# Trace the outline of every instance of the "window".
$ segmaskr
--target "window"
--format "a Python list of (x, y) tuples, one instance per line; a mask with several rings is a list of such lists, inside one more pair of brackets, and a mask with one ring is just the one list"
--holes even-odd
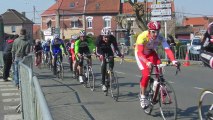
[(11, 26), (11, 30), (13, 34), (14, 33), (16, 32), (16, 26)]
[(50, 28), (52, 27), (52, 22), (51, 19), (48, 23), (47, 21), (47, 27)]
[(78, 28), (79, 26), (79, 21), (71, 21), (71, 28)]
[(111, 28), (111, 21), (112, 17), (110, 16), (105, 16), (103, 17), (104, 23), (104, 27), (109, 28)]
[(75, 3), (70, 3), (70, 8), (74, 8), (75, 7)]
[(92, 28), (92, 23), (93, 17), (86, 17), (87, 23), (87, 28)]
[(104, 22), (104, 27), (111, 28), (111, 20), (107, 19), (105, 19)]

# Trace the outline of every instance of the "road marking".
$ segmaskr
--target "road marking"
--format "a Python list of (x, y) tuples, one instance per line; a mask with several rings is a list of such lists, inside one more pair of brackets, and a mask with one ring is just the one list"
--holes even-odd
[(121, 74), (125, 74), (127, 73), (116, 71), (115, 70), (116, 73)]
[(11, 88), (7, 89), (0, 89), (0, 91), (13, 91), (18, 89), (16, 88)]
[(141, 75), (137, 75), (135, 76), (141, 78)]
[(196, 89), (203, 90), (204, 88), (197, 87), (193, 87)]
[(0, 81), (0, 85), (11, 85), (11, 82), (7, 81), (9, 82), (6, 82)]
[(1, 101), (6, 102), (19, 102), (20, 100), (20, 98), (7, 98), (9, 99), (4, 99)]
[(4, 106), (4, 110), (15, 110), (17, 107), (18, 106)]
[(2, 87), (14, 87), (14, 85), (0, 85), (0, 89)]
[(173, 84), (175, 82), (169, 81), (168, 82)]
[(2, 96), (12, 96), (21, 95), (19, 93), (2, 93)]
[(21, 114), (14, 114), (12, 115), (4, 115), (4, 120), (21, 120)]

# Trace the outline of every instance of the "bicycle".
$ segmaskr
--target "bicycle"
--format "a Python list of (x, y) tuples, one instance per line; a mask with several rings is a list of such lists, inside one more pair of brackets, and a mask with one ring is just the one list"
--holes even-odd
[[(106, 54), (104, 58), (106, 62), (106, 67), (107, 69), (105, 74), (106, 74), (105, 76), (106, 80), (105, 78), (105, 83), (107, 90), (105, 91), (105, 95), (108, 96), (108, 92), (110, 88), (111, 97), (116, 101), (118, 101), (119, 93), (119, 86), (117, 74), (112, 70), (111, 71), (109, 67), (107, 67), (107, 64), (109, 64), (110, 57), (105, 57), (107, 56)], [(121, 59), (121, 62), (120, 65), (123, 61), (123, 59)]]
[(72, 56), (70, 54), (68, 59), (70, 71), (73, 72), (73, 63)]
[(86, 57), (91, 55), (86, 54), (83, 54), (82, 58), (83, 56), (83, 69), (84, 83), (83, 85), (86, 87), (88, 87), (92, 90), (90, 91), (94, 91), (95, 89), (95, 79), (92, 67), (89, 63), (89, 59)]
[[(144, 107), (144, 112), (149, 115), (150, 115), (152, 111), (155, 104), (159, 103), (160, 108), (160, 112), (163, 119), (165, 120), (169, 118), (176, 119), (177, 117), (177, 102), (175, 92), (173, 88), (170, 84), (169, 82), (165, 81), (164, 77), (163, 76), (163, 68), (168, 65), (162, 64), (158, 65), (156, 65), (152, 66), (151, 71), (150, 69), (150, 74), (149, 81), (147, 89), (145, 93), (150, 104), (145, 109)], [(154, 78), (151, 76), (156, 76), (158, 81), (158, 83), (155, 90), (153, 90), (153, 88)], [(155, 68), (159, 70), (161, 72), (157, 73), (153, 73), (153, 68)], [(180, 64), (177, 65), (176, 74), (181, 70), (180, 69)], [(170, 106), (172, 107), (169, 107)]]
[(204, 89), (201, 93), (199, 98), (198, 111), (200, 120), (213, 120), (213, 89)]
[(43, 63), (45, 67), (48, 67), (51, 71), (52, 69), (52, 64), (51, 53), (49, 52), (45, 52), (47, 53), (43, 53), (42, 62)]
[(57, 59), (56, 64), (56, 75), (59, 79), (63, 80), (64, 76), (64, 70), (62, 62), (60, 58), (60, 55), (58, 51), (56, 54)]

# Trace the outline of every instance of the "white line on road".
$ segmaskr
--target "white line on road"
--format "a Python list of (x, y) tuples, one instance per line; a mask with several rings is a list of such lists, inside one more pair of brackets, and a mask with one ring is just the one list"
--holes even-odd
[(20, 98), (7, 98), (9, 99), (4, 99), (1, 101), (6, 102), (16, 102), (20, 101)]
[(15, 110), (17, 107), (18, 106), (4, 106), (4, 110)]
[(12, 115), (4, 115), (4, 120), (21, 120), (21, 114), (14, 114)]
[(0, 85), (0, 89), (2, 87), (14, 87), (14, 85)]
[(0, 89), (0, 91), (13, 91), (18, 89), (16, 88), (11, 88), (7, 89)]
[(116, 71), (115, 70), (116, 73), (121, 74), (125, 74), (127, 73)]
[(2, 96), (12, 96), (21, 95), (19, 93), (2, 93)]
[(141, 75), (137, 75), (135, 76), (141, 78)]
[(204, 88), (197, 87), (193, 87), (196, 89), (203, 90)]
[(4, 82), (0, 81), (0, 85), (11, 85), (11, 82)]
[(172, 83), (173, 83), (175, 82), (169, 81), (167, 82)]

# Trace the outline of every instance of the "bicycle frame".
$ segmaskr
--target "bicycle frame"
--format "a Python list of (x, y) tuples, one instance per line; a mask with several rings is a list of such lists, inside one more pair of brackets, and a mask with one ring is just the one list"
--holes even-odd
[[(174, 90), (170, 84), (166, 81), (165, 80), (163, 76), (163, 68), (167, 65), (161, 64), (160, 65), (156, 65), (151, 68), (150, 73), (149, 80), (149, 84), (146, 93), (146, 97), (147, 95), (148, 99), (150, 102), (149, 106), (147, 106), (144, 110), (145, 113), (150, 114), (151, 114), (153, 107), (156, 103), (159, 103), (160, 107), (160, 110), (162, 118), (165, 119), (168, 117), (173, 117), (173, 119), (176, 119), (177, 111), (177, 103), (175, 94)], [(157, 79), (158, 83), (155, 90), (153, 90), (153, 84), (154, 80), (152, 76), (155, 76)], [(173, 104), (172, 110), (168, 113), (171, 113), (171, 115), (167, 115), (168, 110), (166, 108), (164, 111), (164, 106), (169, 107), (167, 106), (172, 106)], [(153, 73), (153, 68), (158, 69), (158, 73)], [(177, 66), (178, 70), (179, 70), (179, 65)], [(147, 93), (148, 91), (148, 95)]]

